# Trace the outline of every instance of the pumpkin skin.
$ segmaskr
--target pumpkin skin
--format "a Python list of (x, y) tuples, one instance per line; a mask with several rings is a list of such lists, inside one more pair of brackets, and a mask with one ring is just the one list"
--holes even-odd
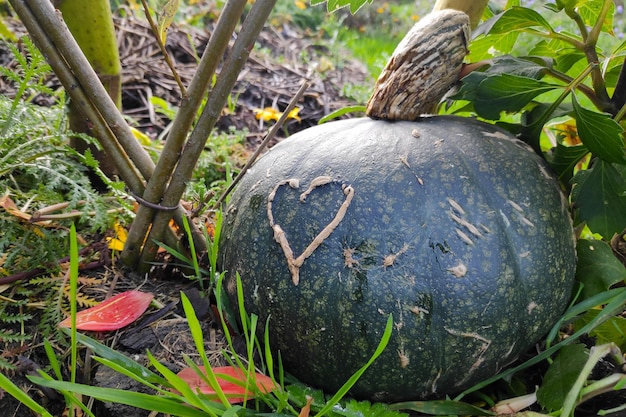
[[(241, 274), (246, 312), (257, 314), (262, 324), (268, 321), (271, 346), (280, 352), (284, 369), (305, 383), (334, 392), (370, 358), (380, 340), (389, 314), (393, 314), (394, 328), (390, 343), (350, 392), (354, 397), (378, 401), (398, 401), (450, 396), (497, 373), (544, 336), (561, 315), (570, 298), (575, 268), (574, 236), (567, 206), (558, 184), (542, 159), (524, 144), (497, 127), (473, 120), (448, 116), (432, 116), (413, 122), (391, 122), (366, 118), (332, 122), (302, 131), (279, 143), (253, 166), (236, 189), (225, 213), (220, 242), (220, 266), (225, 273), (225, 288), (232, 306), (237, 306), (236, 273)], [(299, 256), (347, 203), (349, 186), (354, 192), (343, 217), (332, 231), (298, 268), (299, 282), (295, 286), (284, 248), (277, 242), (272, 225), (279, 225), (295, 257)], [(309, 185), (319, 177), (333, 180), (310, 190)]]

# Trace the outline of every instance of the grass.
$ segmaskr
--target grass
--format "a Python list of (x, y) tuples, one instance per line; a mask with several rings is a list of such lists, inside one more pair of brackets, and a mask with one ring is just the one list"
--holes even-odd
[[(44, 345), (51, 365), (48, 369), (53, 376), (42, 375), (33, 379), (37, 384), (61, 390), (68, 409), (82, 408), (86, 415), (94, 415), (82, 403), (76, 394), (88, 395), (103, 401), (116, 401), (163, 413), (188, 416), (229, 416), (238, 413), (276, 415), (297, 415), (307, 407), (307, 396), (316, 399), (309, 409), (318, 416), (357, 417), (380, 415), (404, 416), (406, 410), (448, 415), (489, 414), (488, 408), (514, 394), (529, 395), (512, 389), (520, 373), (532, 370), (539, 364), (581, 364), (570, 380), (554, 366), (542, 377), (557, 388), (545, 388), (536, 395), (544, 398), (541, 411), (570, 416), (581, 401), (610, 389), (623, 389), (626, 382), (621, 372), (591, 381), (590, 370), (603, 358), (622, 366), (620, 348), (610, 343), (623, 337), (626, 327), (619, 316), (626, 304), (626, 292), (622, 287), (600, 292), (571, 306), (544, 340), (546, 347), (540, 354), (474, 386), (450, 400), (404, 403), (391, 406), (352, 400), (346, 397), (351, 385), (384, 348), (390, 332), (390, 320), (375, 355), (334, 395), (326, 396), (321, 392), (291, 379), (281, 367), (280, 359), (271, 348), (270, 338), (256, 318), (242, 309), (230, 313), (232, 323), (239, 322), (246, 342), (245, 356), (234, 355), (233, 336), (222, 315), (220, 325), (229, 343), (223, 354), (248, 376), (253, 379), (255, 358), (261, 358), (260, 369), (269, 374), (281, 390), (272, 394), (254, 392), (256, 400), (251, 399), (242, 406), (230, 404), (219, 394), (220, 404), (187, 388), (181, 380), (154, 357), (150, 357), (150, 366), (144, 366), (102, 343), (73, 331), (69, 332), (69, 379), (61, 361), (63, 354), (46, 341)], [(301, 10), (294, 1), (279, 4), (272, 18), (292, 22), (316, 35), (332, 51), (347, 49), (355, 57), (366, 63), (373, 80), (380, 71), (394, 47), (413, 21), (412, 16), (426, 13), (430, 7), (430, 1), (385, 3), (366, 6), (355, 18), (340, 12), (329, 16), (321, 8)], [(241, 147), (245, 132), (227, 132), (211, 138), (212, 148), (206, 152), (186, 197), (193, 201), (208, 200), (228, 183), (245, 155)], [(101, 388), (76, 383), (76, 373), (80, 366), (79, 352), (87, 347), (94, 352), (99, 363), (139, 381), (153, 391), (148, 394)], [(190, 278), (214, 292), (218, 306), (225, 306), (217, 263), (220, 217), (220, 212), (214, 214), (216, 230), (205, 235), (209, 243), (208, 265), (200, 265), (191, 246), (191, 257), (168, 247), (171, 255), (193, 272)], [(75, 315), (80, 295), (76, 268), (79, 262), (76, 245), (77, 236), (72, 221), (57, 230), (56, 238), (62, 239), (54, 253), (53, 261), (70, 250), (71, 258), (69, 272), (71, 316)], [(40, 188), (28, 195), (19, 167), (12, 165), (2, 183), (20, 197), (20, 207), (38, 203), (44, 194)], [(204, 343), (206, 337), (188, 300), (182, 295), (182, 303), (201, 364), (211, 369)], [(51, 414), (7, 378), (0, 373), (0, 387), (37, 413), (46, 416)], [(22, 316), (6, 311), (7, 302), (0, 309), (0, 320), (31, 320), (25, 313), (28, 299), (36, 297), (38, 293), (24, 290), (12, 292), (11, 297), (24, 300), (13, 305)], [(15, 139), (26, 147), (31, 139), (34, 150), (43, 142), (55, 144), (56, 136), (45, 136), (45, 141), (37, 141), (38, 133), (30, 131)], [(15, 114), (28, 115), (33, 110), (18, 101), (5, 102), (12, 122)], [(56, 149), (47, 156), (34, 158), (44, 168), (69, 151)], [(590, 334), (599, 341), (589, 355), (585, 346), (579, 343), (579, 336)], [(28, 343), (30, 338), (14, 339), (0, 331), (0, 340), (8, 353), (10, 343)], [(346, 95), (361, 101), (366, 97), (362, 86), (346, 87)], [(41, 246), (43, 240), (35, 240), (38, 246), (25, 239), (18, 244), (30, 251)], [(48, 120), (55, 120), (52, 133), (58, 133), (62, 113), (56, 112)], [(529, 40), (521, 40), (515, 47), (521, 53), (528, 49)], [(221, 387), (210, 373), (207, 381), (219, 393)], [(574, 329), (566, 338), (561, 338), (561, 331), (566, 325)], [(482, 399), (488, 404), (483, 407), (468, 404)], [(31, 253), (31, 258), (41, 263), (40, 255)], [(23, 226), (17, 219), (9, 218), (13, 225)], [(35, 117), (21, 118), (24, 125)], [(31, 229), (30, 236), (36, 239), (39, 234)], [(6, 269), (8, 257), (1, 257)], [(7, 133), (9, 124), (1, 126)], [(402, 16), (401, 20), (394, 21), (394, 16)], [(534, 7), (537, 2), (524, 2)], [(37, 128), (50, 129), (49, 124)], [(15, 259), (27, 259), (24, 254)], [(12, 156), (12, 149), (4, 149)], [(38, 175), (33, 169), (32, 179)], [(180, 394), (171, 392), (174, 387)], [(567, 345), (575, 348), (563, 349)]]

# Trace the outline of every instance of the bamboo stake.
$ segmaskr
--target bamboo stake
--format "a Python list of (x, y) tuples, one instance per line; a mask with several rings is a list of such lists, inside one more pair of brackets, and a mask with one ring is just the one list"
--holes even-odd
[[(160, 202), (178, 161), (189, 132), (201, 103), (209, 88), (212, 78), (225, 51), (246, 4), (247, 0), (229, 0), (223, 9), (196, 71), (189, 85), (188, 91), (189, 95), (183, 99), (180, 109), (173, 121), (171, 129), (151, 178), (142, 197), (148, 202), (156, 204)], [(120, 259), (128, 265), (136, 266), (142, 245), (151, 226), (156, 211), (147, 205), (141, 205), (138, 209), (135, 219), (128, 234), (126, 243)], [(193, 240), (200, 253), (207, 245), (201, 237)]]
[[(257, 0), (252, 7), (242, 26), (230, 54), (221, 71), (215, 86), (197, 123), (189, 138), (171, 181), (163, 197), (162, 205), (173, 205), (178, 203), (192, 174), (196, 162), (205, 145), (209, 135), (226, 103), (239, 74), (245, 63), (263, 26), (275, 4), (277, 0)], [(159, 240), (171, 216), (163, 212), (157, 212), (144, 247), (140, 261), (142, 267), (152, 261), (156, 253), (156, 246), (154, 242)]]

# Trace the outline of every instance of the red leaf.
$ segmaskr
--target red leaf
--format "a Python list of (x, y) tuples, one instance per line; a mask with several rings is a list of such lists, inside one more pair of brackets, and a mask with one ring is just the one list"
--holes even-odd
[[(244, 373), (241, 369), (230, 366), (216, 367), (212, 368), (218, 383), (231, 404), (242, 402), (244, 400), (244, 396), (248, 398), (252, 398), (254, 393), (245, 390), (246, 378)], [(196, 373), (194, 369), (189, 367), (180, 371), (177, 375), (186, 382), (189, 387), (194, 391), (199, 391), (204, 394), (208, 395), (214, 400), (219, 401), (216, 394), (215, 390), (209, 385)], [(255, 373), (255, 380), (257, 388), (261, 391), (268, 393), (276, 388), (271, 378), (259, 373)], [(225, 380), (220, 376), (226, 376), (237, 380), (237, 383)], [(206, 375), (204, 366), (199, 366), (199, 369)]]
[[(148, 307), (153, 298), (153, 294), (133, 290), (121, 293), (106, 300), (94, 307), (81, 311), (76, 314), (76, 328), (80, 330), (103, 331), (110, 331), (119, 329), (133, 322), (143, 314)], [(68, 317), (59, 324), (60, 327), (71, 327), (71, 317)]]

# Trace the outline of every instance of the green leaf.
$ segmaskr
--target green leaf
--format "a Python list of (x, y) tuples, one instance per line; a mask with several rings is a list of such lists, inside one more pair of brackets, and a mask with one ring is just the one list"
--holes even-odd
[(506, 10), (484, 23), (487, 33), (492, 34), (502, 34), (517, 31), (525, 31), (532, 27), (536, 27), (543, 28), (550, 32), (554, 32), (551, 26), (538, 12), (528, 8), (520, 7), (515, 6)]
[(409, 410), (421, 413), (435, 415), (461, 415), (484, 416), (496, 415), (493, 412), (477, 407), (473, 405), (457, 401), (449, 400), (434, 400), (432, 401), (414, 401), (392, 404), (388, 407), (393, 410)]
[(495, 55), (506, 54), (510, 54), (519, 36), (520, 32), (512, 32), (505, 34), (499, 34), (480, 36), (472, 40), (469, 54), (467, 57), (468, 62), (477, 62), (488, 59), (494, 58)]
[[(94, 354), (115, 363), (120, 366), (124, 367), (127, 371), (136, 375), (138, 381), (145, 381), (148, 383), (156, 385), (168, 385), (167, 381), (147, 368), (143, 366), (117, 351), (97, 341), (79, 333), (77, 333), (76, 338), (78, 342), (92, 350)], [(69, 335), (70, 330), (65, 328), (61, 330)]]
[(44, 417), (52, 417), (52, 415), (47, 411), (29, 395), (12, 382), (11, 380), (2, 373), (0, 373), (0, 388), (5, 392), (12, 396), (25, 406), (29, 408), (40, 415)]
[(408, 414), (396, 411), (392, 411), (389, 405), (381, 403), (371, 403), (368, 401), (361, 401), (351, 400), (341, 409), (337, 408), (333, 410), (333, 412), (340, 415), (348, 417), (408, 417)]
[[(584, 1), (576, 1), (576, 7), (578, 12), (587, 26), (594, 26), (599, 17), (599, 14), (603, 7), (605, 2), (604, 0), (586, 0)], [(602, 25), (602, 31), (613, 35), (613, 17), (615, 8), (615, 4), (611, 1), (610, 9)]]
[(626, 269), (619, 260), (615, 257), (611, 248), (606, 242), (595, 240), (590, 240), (580, 239), (577, 244), (577, 251), (578, 259), (576, 273), (576, 279), (583, 284), (581, 298), (586, 299), (594, 295), (605, 291), (615, 284), (626, 279)]
[[(608, 343), (615, 343), (622, 351), (626, 346), (626, 319), (621, 316), (613, 316), (590, 332), (590, 336), (594, 337), (597, 345)], [(582, 316), (577, 319), (574, 323), (574, 328), (579, 328), (585, 325), (599, 315), (601, 310), (589, 310)]]
[(205, 412), (188, 406), (172, 398), (167, 398), (161, 396), (110, 388), (97, 387), (86, 385), (54, 380), (49, 380), (39, 377), (28, 377), (33, 383), (59, 390), (62, 390), (95, 398), (102, 401), (128, 405), (147, 410), (184, 417), (207, 417)]
[(570, 146), (566, 146), (558, 142), (557, 145), (549, 162), (562, 184), (569, 184), (573, 176), (574, 169), (576, 165), (583, 157), (589, 153), (588, 149), (584, 145)]
[(167, 35), (167, 31), (173, 21), (176, 14), (179, 8), (180, 0), (167, 0), (163, 5), (158, 15), (158, 32), (159, 36), (165, 45)]
[(572, 100), (578, 133), (583, 144), (596, 156), (608, 162), (626, 164), (626, 155), (624, 151), (624, 142), (622, 138), (623, 130), (621, 126), (608, 114), (595, 112), (582, 107), (573, 93)]
[[(327, 9), (329, 12), (333, 12), (347, 6), (349, 6), (350, 11), (352, 14), (356, 13), (359, 9), (367, 3), (371, 3), (373, 0), (327, 0)], [(323, 3), (323, 1), (316, 0), (312, 0), (311, 3), (313, 5)]]
[(340, 117), (347, 114), (354, 113), (360, 113), (365, 112), (367, 106), (359, 105), (354, 105), (350, 106), (346, 106), (334, 111), (323, 117), (318, 121), (318, 124), (322, 124)]
[(544, 93), (560, 88), (560, 86), (544, 82), (526, 77), (507, 74), (498, 74), (484, 79), (478, 86), (474, 103), (475, 108), (479, 116), (492, 120), (497, 120), (500, 116), (500, 112), (515, 112), (519, 111), (527, 105), (536, 97)]
[(554, 411), (561, 408), (566, 397), (573, 386), (588, 358), (588, 354), (583, 344), (578, 343), (563, 347), (550, 366), (544, 377), (543, 382), (537, 393), (537, 397), (538, 401), (542, 406), (550, 411)]
[(571, 181), (575, 184), (572, 191), (573, 206), (576, 210), (577, 220), (586, 222), (592, 232), (598, 233), (609, 240), (616, 233), (621, 233), (626, 227), (626, 181), (624, 177), (624, 166), (611, 164), (602, 160), (596, 159), (590, 169), (578, 172)]

